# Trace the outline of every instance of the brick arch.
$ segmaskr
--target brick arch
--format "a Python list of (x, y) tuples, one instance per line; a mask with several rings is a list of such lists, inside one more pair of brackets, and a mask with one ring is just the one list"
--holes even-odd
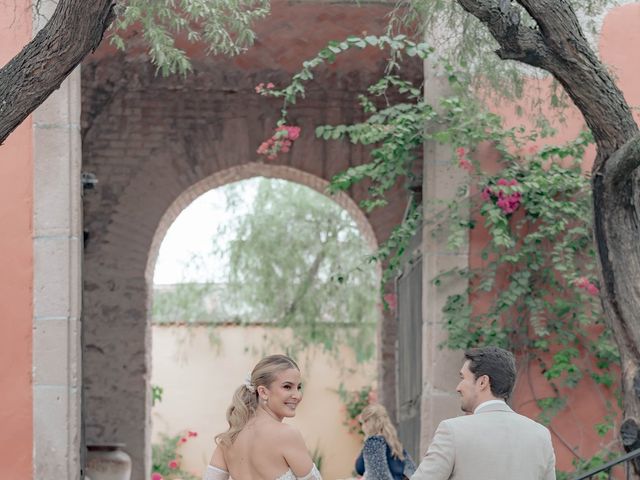
[[(342, 69), (329, 68), (318, 75), (305, 100), (289, 108), (289, 120), (303, 129), (290, 152), (267, 164), (260, 163), (255, 148), (273, 133), (281, 102), (256, 96), (254, 86), (262, 80), (282, 85), (290, 75), (260, 62), (212, 58), (194, 61), (194, 72), (187, 77), (156, 77), (154, 68), (137, 57), (104, 54), (82, 64), (82, 169), (95, 175), (99, 183), (84, 194), (84, 228), (87, 239), (83, 262), (83, 413), (87, 443), (125, 442), (133, 461), (132, 480), (145, 480), (150, 465), (150, 450), (145, 433), (149, 425), (150, 396), (147, 388), (150, 360), (148, 313), (148, 291), (149, 265), (155, 264), (159, 243), (172, 219), (197, 193), (232, 180), (258, 175), (289, 179), (322, 191), (335, 174), (369, 160), (367, 148), (345, 142), (326, 142), (316, 139), (314, 129), (319, 124), (353, 123), (362, 119), (357, 96), (383, 72), (385, 66), (368, 57), (361, 63), (345, 62)], [(382, 243), (402, 219), (406, 205), (406, 192), (399, 183), (388, 194), (389, 205), (366, 215), (355, 206), (367, 196), (367, 185), (362, 182), (334, 199), (351, 213), (372, 246)], [(394, 415), (395, 406), (395, 346), (397, 323), (393, 315), (385, 314), (379, 330), (378, 365), (381, 399)], [(268, 21), (290, 20), (292, 7), (300, 9), (335, 25), (345, 16), (326, 17), (326, 4), (279, 2)], [(384, 16), (367, 14), (387, 7), (372, 5), (356, 10), (344, 4), (339, 12), (347, 11), (368, 25), (368, 32), (381, 31)], [(283, 31), (265, 26), (261, 34), (264, 42), (256, 46), (256, 58), (267, 58), (260, 49), (269, 44), (269, 35)], [(283, 45), (276, 57), (293, 52)], [(344, 25), (345, 33), (354, 26)]]
[(153, 283), (154, 270), (161, 244), (168, 230), (182, 211), (190, 205), (196, 198), (209, 191), (231, 183), (255, 177), (261, 177), (286, 180), (306, 186), (326, 196), (347, 211), (356, 224), (365, 241), (372, 251), (378, 250), (378, 241), (368, 218), (351, 197), (343, 192), (338, 192), (332, 196), (327, 194), (328, 181), (317, 176), (285, 165), (275, 165), (256, 162), (252, 162), (218, 172), (198, 182), (180, 194), (167, 210), (160, 221), (150, 248), (145, 275), (148, 286)]

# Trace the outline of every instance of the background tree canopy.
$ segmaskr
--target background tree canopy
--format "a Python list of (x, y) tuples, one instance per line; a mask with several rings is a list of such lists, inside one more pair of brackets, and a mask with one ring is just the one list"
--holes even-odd
[(378, 316), (379, 281), (375, 264), (366, 261), (371, 251), (348, 212), (327, 197), (307, 187), (286, 181), (260, 178), (224, 186), (228, 207), (235, 215), (233, 221), (219, 228), (209, 255), (192, 259), (201, 271), (208, 271), (213, 263), (224, 265), (223, 272), (207, 284), (186, 283), (169, 290), (157, 290), (154, 302), (154, 319), (158, 321), (271, 323), (279, 327), (291, 327), (295, 339), (293, 350), (317, 343), (332, 351), (342, 345), (350, 345), (360, 360), (370, 359), (374, 352), (375, 329)]

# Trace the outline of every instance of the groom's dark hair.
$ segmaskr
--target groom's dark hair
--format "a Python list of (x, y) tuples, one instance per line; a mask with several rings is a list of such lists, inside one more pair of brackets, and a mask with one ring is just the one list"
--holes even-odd
[(504, 349), (493, 346), (474, 348), (468, 349), (465, 353), (465, 357), (469, 362), (469, 370), (474, 374), (475, 380), (481, 376), (486, 375), (490, 378), (490, 388), (493, 396), (507, 400), (511, 394), (515, 383), (516, 373), (515, 359), (512, 353)]

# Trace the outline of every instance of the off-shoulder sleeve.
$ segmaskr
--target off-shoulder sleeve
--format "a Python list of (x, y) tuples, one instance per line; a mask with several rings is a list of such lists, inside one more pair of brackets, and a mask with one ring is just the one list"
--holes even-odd
[(208, 465), (204, 473), (203, 480), (229, 480), (229, 473), (221, 469), (211, 465)]
[(306, 475), (302, 477), (297, 477), (297, 480), (322, 480), (321, 474), (320, 473), (315, 464), (313, 464), (311, 471)]

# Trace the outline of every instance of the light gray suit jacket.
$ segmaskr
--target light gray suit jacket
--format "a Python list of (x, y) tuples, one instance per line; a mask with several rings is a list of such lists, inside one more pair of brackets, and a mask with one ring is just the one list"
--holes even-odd
[(546, 427), (524, 416), (517, 414), (504, 403), (483, 406), (475, 414), (444, 420), (439, 425), (430, 447), (411, 480), (555, 480), (555, 458), (549, 431)]

